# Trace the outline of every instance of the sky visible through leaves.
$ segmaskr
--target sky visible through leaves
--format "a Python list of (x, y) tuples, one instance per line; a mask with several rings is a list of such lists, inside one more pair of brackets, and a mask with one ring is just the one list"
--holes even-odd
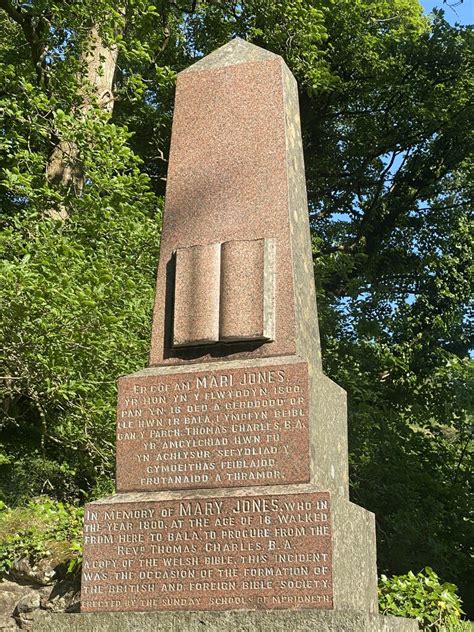
[(460, 0), (447, 0), (447, 3), (442, 3), (441, 0), (421, 0), (421, 3), (424, 8), (426, 13), (430, 13), (435, 8), (440, 8), (444, 10), (446, 20), (451, 24), (457, 23), (466, 25), (469, 24), (474, 24), (474, 0), (465, 0), (461, 3)]

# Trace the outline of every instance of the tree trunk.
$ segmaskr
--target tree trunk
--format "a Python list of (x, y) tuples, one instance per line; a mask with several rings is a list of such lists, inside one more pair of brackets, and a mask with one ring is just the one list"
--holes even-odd
[[(86, 84), (83, 90), (83, 101), (79, 108), (78, 116), (85, 116), (95, 101), (106, 111), (112, 112), (114, 107), (113, 82), (118, 53), (117, 45), (110, 47), (105, 45), (97, 30), (96, 26), (92, 26), (89, 32), (85, 49), (81, 56), (81, 65), (85, 67), (84, 78)], [(59, 184), (70, 189), (77, 195), (81, 194), (84, 183), (84, 173), (77, 145), (72, 141), (59, 139), (52, 151), (49, 158), (46, 170), (48, 181), (55, 184)], [(53, 213), (56, 217), (65, 219), (67, 215), (64, 208)]]
[[(107, 46), (103, 41), (96, 26), (91, 25), (80, 60), (84, 71), (79, 81), (84, 84), (81, 90), (82, 102), (77, 111), (77, 116), (82, 119), (96, 102), (106, 111), (113, 112), (114, 100), (112, 88), (118, 53), (117, 45)], [(47, 13), (35, 16), (25, 7), (10, 0), (0, 0), (0, 9), (19, 25), (29, 45), (33, 62), (40, 86), (47, 89), (48, 79), (45, 63), (47, 34), (51, 26), (47, 18)], [(56, 138), (46, 166), (46, 175), (49, 182), (64, 186), (78, 196), (82, 193), (84, 182), (84, 174), (78, 148), (74, 141)], [(67, 214), (64, 206), (61, 208), (47, 211), (50, 216), (66, 219)]]

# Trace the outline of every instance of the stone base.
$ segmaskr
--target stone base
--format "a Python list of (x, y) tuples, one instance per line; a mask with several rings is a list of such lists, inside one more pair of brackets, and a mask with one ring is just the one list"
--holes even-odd
[(376, 632), (418, 632), (418, 626), (415, 620), (371, 614), (354, 611), (330, 611), (302, 610), (304, 611), (261, 612), (230, 611), (226, 612), (148, 613), (98, 613), (76, 614), (46, 614), (37, 619), (33, 627), (33, 632), (201, 632)]
[(88, 504), (85, 511), (85, 532), (81, 608), (84, 613), (122, 611), (139, 612), (180, 611), (278, 610), (316, 608), (373, 613), (377, 612), (377, 582), (375, 552), (375, 531), (373, 514), (343, 499), (309, 485), (301, 485), (176, 492), (123, 493)]

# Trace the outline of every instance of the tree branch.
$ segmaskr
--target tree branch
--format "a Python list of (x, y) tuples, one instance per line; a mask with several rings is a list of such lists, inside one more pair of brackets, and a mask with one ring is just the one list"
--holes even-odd
[(33, 24), (32, 18), (22, 10), (16, 7), (8, 0), (0, 0), (0, 8), (4, 10), (10, 18), (14, 20), (20, 27), (30, 47), (32, 60), (38, 80), (40, 86), (44, 86), (46, 82), (45, 64), (44, 64), (46, 48), (44, 37), (47, 27), (47, 21), (44, 16), (41, 16), (35, 28)]
[(197, 5), (197, 1), (199, 0), (192, 0), (191, 4), (191, 8), (184, 7), (180, 6), (178, 6), (177, 0), (170, 0), (170, 3), (177, 11), (189, 14), (193, 14), (195, 12)]
[(0, 0), (0, 7), (16, 22), (20, 25), (23, 21), (23, 17), (22, 13), (7, 0)]

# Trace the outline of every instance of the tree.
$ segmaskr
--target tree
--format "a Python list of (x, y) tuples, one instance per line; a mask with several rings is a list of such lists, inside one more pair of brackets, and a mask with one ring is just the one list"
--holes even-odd
[[(126, 14), (103, 2), (2, 3), (0, 15), (3, 47), (0, 73), (8, 91), (2, 94), (3, 121), (1, 138), (3, 177), (0, 195), (4, 214), (2, 245), (5, 261), (2, 278), (4, 307), (1, 328), (7, 351), (4, 371), (3, 468), (3, 492), (5, 499), (17, 501), (32, 494), (47, 492), (63, 497), (76, 498), (90, 492), (97, 480), (109, 480), (113, 467), (114, 385), (117, 375), (146, 360), (148, 320), (159, 237), (159, 202), (150, 190), (149, 177), (141, 171), (141, 159), (126, 145), (131, 135), (125, 126), (112, 123), (112, 79)], [(20, 58), (13, 43), (19, 41), (31, 53)], [(130, 54), (139, 54), (130, 44)]]
[(428, 565), (466, 590), (468, 574), (468, 478), (472, 456), (470, 333), (467, 326), (472, 252), (468, 217), (472, 203), (473, 105), (473, 27), (449, 26), (440, 10), (428, 20), (417, 0), (225, 0), (209, 2), (129, 0), (117, 5), (105, 0), (74, 2), (0, 0), (0, 73), (10, 89), (0, 97), (4, 115), (0, 140), (3, 177), (0, 192), (5, 224), (2, 240), (7, 264), (3, 275), (5, 303), (0, 326), (6, 343), (5, 418), (0, 436), (4, 446), (2, 496), (19, 501), (12, 489), (24, 483), (25, 495), (46, 489), (62, 497), (97, 494), (113, 472), (114, 378), (146, 364), (160, 213), (165, 180), (175, 73), (237, 34), (282, 55), (299, 81), (307, 177), (326, 372), (349, 392), (352, 492), (356, 501), (377, 513), (380, 569), (400, 573)]

